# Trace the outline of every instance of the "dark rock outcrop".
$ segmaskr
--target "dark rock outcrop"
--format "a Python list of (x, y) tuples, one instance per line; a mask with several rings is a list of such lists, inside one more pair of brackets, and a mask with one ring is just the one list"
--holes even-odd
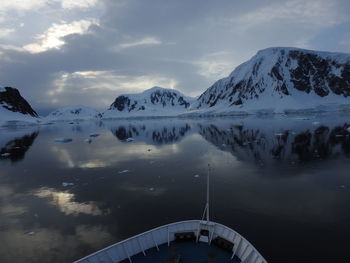
[(21, 96), (19, 91), (17, 89), (9, 87), (5, 87), (4, 90), (6, 91), (0, 91), (0, 106), (1, 106), (6, 109), (13, 112), (18, 112), (24, 114), (28, 114), (34, 117), (38, 117), (38, 115), (35, 111), (25, 99)]

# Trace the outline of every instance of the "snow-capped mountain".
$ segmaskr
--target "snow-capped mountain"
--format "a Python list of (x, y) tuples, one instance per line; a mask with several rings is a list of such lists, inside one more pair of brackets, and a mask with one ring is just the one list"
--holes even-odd
[(111, 105), (109, 109), (103, 113), (103, 118), (133, 117), (140, 116), (175, 116), (182, 113), (187, 112), (193, 99), (185, 96), (177, 90), (171, 89), (166, 89), (159, 87), (154, 87), (145, 91), (137, 94), (126, 94), (118, 96), (115, 100)]
[(262, 112), (286, 113), (298, 111), (304, 112), (313, 111), (350, 109), (350, 54), (313, 51), (301, 49), (276, 47), (259, 51), (253, 58), (237, 67), (228, 77), (219, 80), (201, 95), (191, 108), (194, 112), (229, 113), (249, 112), (253, 113)]
[(98, 119), (102, 117), (101, 113), (94, 109), (86, 106), (80, 105), (72, 107), (68, 107), (56, 110), (50, 113), (45, 119), (51, 121), (64, 121), (83, 120)]
[(14, 88), (8, 87), (0, 88), (0, 123), (5, 123), (10, 121), (19, 122), (37, 122), (38, 118), (37, 119), (38, 115), (33, 109), (27, 101), (23, 98), (18, 90)]

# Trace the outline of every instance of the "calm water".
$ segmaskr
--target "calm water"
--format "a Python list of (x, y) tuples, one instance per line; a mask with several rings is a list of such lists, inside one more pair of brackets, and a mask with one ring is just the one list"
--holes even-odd
[[(113, 243), (154, 227), (180, 220), (201, 218), (205, 200), (206, 167), (209, 162), (212, 166), (211, 203), (212, 220), (222, 223), (238, 231), (254, 244), (269, 262), (344, 262), (349, 260), (348, 251), (350, 231), (350, 133), (346, 131), (350, 124), (350, 118), (342, 116), (336, 118), (317, 116), (312, 117), (217, 119), (171, 119), (68, 123), (55, 124), (38, 127), (9, 127), (0, 129), (0, 154), (9, 153), (0, 157), (0, 262), (70, 262)], [(90, 144), (83, 141), (90, 133), (100, 133)], [(73, 141), (68, 143), (54, 142), (58, 137), (69, 137)], [(125, 140), (130, 137), (134, 138), (133, 143)], [(74, 185), (63, 186), (64, 181)]]

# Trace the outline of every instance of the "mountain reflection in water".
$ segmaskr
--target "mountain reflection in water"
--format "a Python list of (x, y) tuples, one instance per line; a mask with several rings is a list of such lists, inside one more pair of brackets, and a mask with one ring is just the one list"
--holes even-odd
[(315, 160), (319, 160), (336, 157), (342, 155), (349, 157), (350, 145), (350, 138), (347, 129), (350, 126), (346, 123), (340, 126), (332, 127), (324, 126), (318, 127), (313, 130), (307, 128), (301, 131), (296, 132), (291, 130), (278, 129), (281, 131), (277, 133), (271, 130), (267, 132), (259, 129), (253, 129), (245, 128), (244, 125), (237, 125), (233, 126), (228, 129), (221, 129), (214, 125), (210, 125), (206, 126), (200, 125), (199, 129), (199, 133), (207, 140), (225, 151), (229, 151), (235, 156), (241, 160), (252, 161), (260, 165), (273, 162), (274, 159), (277, 162), (286, 161), (293, 162), (297, 161), (303, 163)]
[[(12, 162), (16, 162), (21, 160), (24, 159), (26, 153), (29, 149), (37, 137), (39, 133), (40, 132), (36, 131), (31, 133), (23, 135), (23, 136), (11, 138), (9, 141), (6, 142), (5, 141), (3, 147), (0, 143), (0, 161), (6, 159), (8, 159), (12, 161)], [(3, 137), (2, 142), (4, 139)]]
[(331, 158), (335, 158), (341, 154), (349, 158), (350, 146), (350, 133), (346, 130), (350, 125), (346, 123), (338, 124), (334, 126), (328, 126), (324, 124), (306, 125), (310, 123), (304, 123), (306, 127), (300, 126), (296, 129), (283, 127), (283, 122), (278, 126), (269, 127), (263, 126), (252, 127), (251, 123), (245, 125), (244, 120), (240, 123), (228, 124), (222, 125), (218, 124), (194, 122), (189, 123), (185, 122), (174, 123), (143, 123), (125, 124), (117, 125), (111, 128), (112, 134), (121, 141), (125, 141), (129, 138), (155, 145), (159, 145), (175, 143), (193, 133), (198, 133), (206, 140), (214, 145), (223, 151), (227, 151), (240, 160), (249, 162), (253, 162), (260, 166), (268, 164), (285, 162), (294, 163), (303, 163)]
[[(335, 118), (313, 116), (306, 118), (289, 117), (263, 118), (248, 117), (241, 118), (183, 119), (142, 119), (88, 122), (59, 123), (32, 128), (0, 128), (0, 244), (0, 262), (70, 262), (120, 240), (161, 225), (176, 221), (200, 218), (205, 198), (206, 168), (209, 162), (212, 167), (212, 219), (231, 227), (243, 235), (271, 262), (329, 262), (340, 261), (347, 256), (348, 237), (350, 233), (350, 213), (348, 206), (350, 199), (349, 155), (350, 151), (349, 122), (348, 116)], [(72, 138), (70, 143), (59, 143), (54, 140), (63, 137)], [(99, 133), (97, 137), (89, 137), (93, 133)], [(91, 138), (91, 143), (84, 142), (86, 138)]]

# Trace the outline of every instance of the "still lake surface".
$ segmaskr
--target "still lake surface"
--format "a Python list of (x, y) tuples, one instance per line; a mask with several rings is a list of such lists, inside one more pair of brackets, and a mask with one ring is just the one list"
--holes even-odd
[[(269, 262), (344, 262), (349, 260), (348, 250), (350, 231), (350, 132), (346, 131), (350, 124), (350, 117), (345, 116), (324, 116), (257, 118), (165, 119), (133, 120), (63, 123), (30, 127), (0, 127), (0, 224), (0, 262), (70, 262), (113, 243), (155, 227), (177, 221), (191, 219), (200, 219), (205, 203), (205, 195), (207, 164), (211, 164), (211, 219), (231, 227), (249, 240)], [(99, 133), (99, 137), (93, 137), (91, 143), (83, 142), (91, 133)], [(68, 143), (54, 142), (59, 137), (67, 137), (73, 140)]]

